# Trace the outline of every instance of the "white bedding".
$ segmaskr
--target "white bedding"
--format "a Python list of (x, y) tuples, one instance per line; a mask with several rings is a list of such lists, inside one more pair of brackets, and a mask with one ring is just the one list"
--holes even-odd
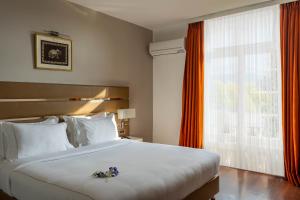
[[(68, 150), (64, 152), (50, 154), (42, 156), (29, 158), (12, 162), (0, 162), (0, 189), (20, 200), (64, 200), (68, 199), (77, 200), (97, 200), (99, 199), (112, 200), (159, 199), (182, 199), (217, 175), (219, 166), (220, 159), (218, 155), (203, 150), (156, 144), (144, 143), (127, 140), (119, 140), (115, 141)], [(119, 176), (113, 178), (103, 179), (91, 177), (91, 174), (97, 170), (106, 170), (111, 166), (116, 166), (120, 172)]]

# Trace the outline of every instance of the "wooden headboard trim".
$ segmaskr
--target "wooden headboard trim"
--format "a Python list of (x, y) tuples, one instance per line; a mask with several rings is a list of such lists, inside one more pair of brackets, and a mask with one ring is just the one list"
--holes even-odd
[(80, 115), (101, 112), (117, 112), (118, 109), (129, 108), (129, 87), (100, 86), (59, 84), (33, 83), (4, 82), (0, 82), (0, 119), (14, 119), (21, 118), (40, 117), (52, 115), (60, 116), (63, 115)]
[(86, 98), (103, 99), (107, 98), (114, 99), (129, 99), (129, 87), (109, 86), (82, 85), (58, 84), (34, 83), (10, 82), (0, 82), (0, 99), (71, 99)]

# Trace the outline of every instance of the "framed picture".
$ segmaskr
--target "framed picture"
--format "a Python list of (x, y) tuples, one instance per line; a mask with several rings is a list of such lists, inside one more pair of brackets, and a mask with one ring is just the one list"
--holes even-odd
[(71, 71), (72, 69), (72, 40), (54, 36), (38, 33), (35, 36), (35, 58), (36, 60), (35, 64), (35, 68), (40, 69), (56, 70)]

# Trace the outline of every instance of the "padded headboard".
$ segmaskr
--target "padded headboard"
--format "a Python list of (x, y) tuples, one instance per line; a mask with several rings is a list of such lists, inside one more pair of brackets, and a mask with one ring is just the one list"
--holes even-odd
[(116, 113), (118, 108), (119, 109), (129, 108), (129, 87), (102, 86), (82, 85), (56, 84), (38, 83), (5, 82), (0, 82), (0, 119), (15, 119), (40, 117), (52, 115), (58, 116), (65, 115), (82, 115), (103, 112), (107, 112)]

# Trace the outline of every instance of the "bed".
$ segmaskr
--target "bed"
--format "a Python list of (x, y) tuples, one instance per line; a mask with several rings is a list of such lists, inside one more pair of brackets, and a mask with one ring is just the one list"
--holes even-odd
[[(17, 160), (12, 162), (0, 161), (0, 199), (36, 200), (40, 199), (49, 200), (55, 199), (59, 200), (72, 199), (77, 200), (120, 199), (129, 200), (142, 199), (192, 199), (205, 200), (212, 199), (219, 190), (219, 183), (218, 172), (220, 159), (218, 155), (202, 150), (166, 145), (141, 142), (123, 139), (72, 149), (66, 151), (41, 155)], [(112, 87), (81, 86), (67, 85), (17, 83), (1, 82), (0, 87), (0, 98), (11, 100), (0, 103), (0, 107), (5, 111), (0, 114), (1, 118), (11, 118), (40, 117), (46, 115), (79, 114), (103, 111), (115, 112), (118, 108), (128, 108), (128, 88)], [(112, 166), (118, 167), (121, 175), (111, 178), (96, 178), (91, 175), (95, 170), (108, 168)], [(101, 100), (98, 106), (90, 105), (90, 102), (82, 103), (95, 97), (96, 93), (97, 100), (106, 99), (105, 104)], [(30, 91), (34, 89), (41, 92), (35, 93), (19, 94), (20, 89)], [(11, 99), (43, 99), (43, 101), (13, 101)], [(4, 97), (2, 90), (7, 90), (7, 86), (10, 90)], [(67, 88), (69, 92), (62, 92), (59, 88)], [(48, 87), (48, 93), (42, 93)], [(78, 104), (81, 109), (74, 109)], [(87, 105), (82, 109), (82, 104)], [(50, 102), (44, 100), (50, 98)], [(17, 106), (18, 112), (14, 110)]]

